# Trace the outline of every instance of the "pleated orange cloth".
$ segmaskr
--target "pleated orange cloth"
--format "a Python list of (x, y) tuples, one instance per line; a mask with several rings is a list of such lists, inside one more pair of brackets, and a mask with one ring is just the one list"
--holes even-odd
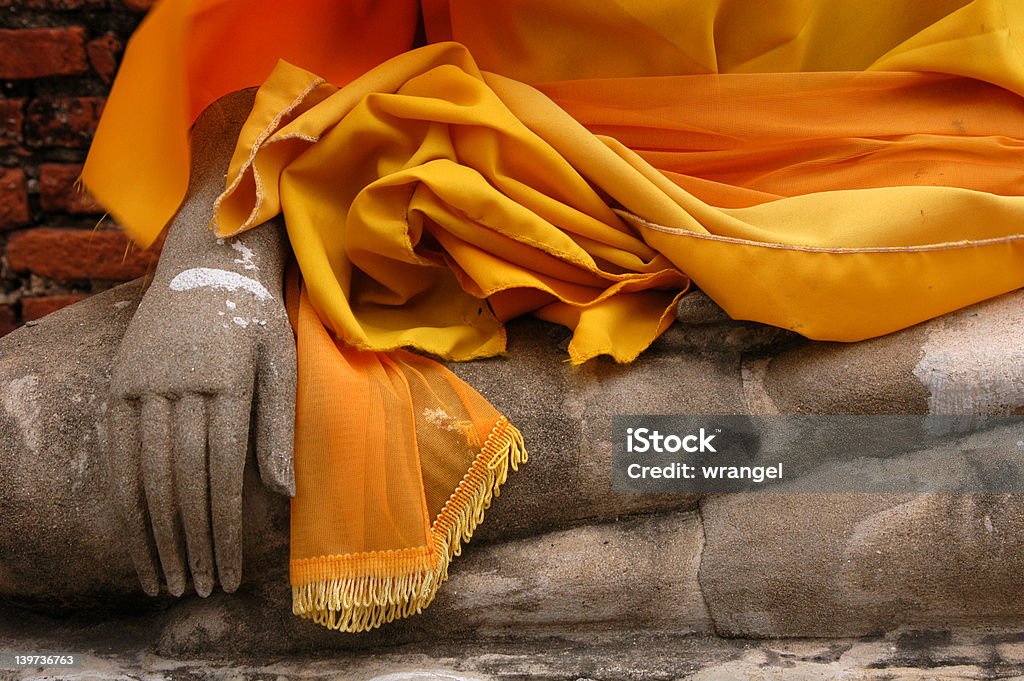
[[(884, 334), (1024, 285), (1024, 178), (1019, 160), (1024, 133), (1024, 5), (1007, 0), (883, 1), (791, 0), (765, 7), (714, 0), (580, 2), (423, 0), (427, 47), (397, 55), (353, 79), (340, 81), (307, 63), (279, 63), (263, 84), (237, 146), (214, 220), (218, 235), (231, 236), (282, 213), (303, 281), (289, 287), (289, 306), (298, 335), (299, 377), (291, 570), (295, 613), (334, 628), (358, 632), (426, 607), (508, 472), (526, 457), (520, 436), (487, 402), (434, 361), (400, 349), (410, 347), (450, 359), (470, 359), (504, 352), (504, 320), (527, 312), (572, 328), (569, 356), (576, 363), (604, 354), (631, 361), (671, 323), (675, 301), (694, 281), (733, 316), (790, 328), (812, 338), (852, 341)], [(110, 136), (84, 179), (117, 176), (108, 160), (131, 151), (113, 148)], [(156, 206), (136, 226), (142, 232), (161, 221)]]

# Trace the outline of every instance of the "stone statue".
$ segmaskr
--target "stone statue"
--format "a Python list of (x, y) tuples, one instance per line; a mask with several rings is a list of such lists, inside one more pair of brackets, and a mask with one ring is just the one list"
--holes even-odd
[(702, 294), (684, 296), (677, 324), (632, 366), (595, 360), (575, 370), (563, 361), (564, 330), (528, 319), (510, 324), (510, 356), (451, 366), (521, 427), (531, 450), (531, 463), (511, 480), (436, 600), (424, 614), (364, 635), (340, 635), (291, 616), (287, 569), (287, 496), (293, 488), (291, 453), (296, 350), (283, 307), (282, 276), (288, 254), (281, 224), (267, 224), (236, 239), (219, 241), (206, 229), (236, 135), (252, 101), (252, 91), (226, 96), (202, 114), (193, 131), (193, 174), (188, 196), (172, 223), (155, 276), (107, 291), (0, 340), (0, 595), (4, 608), (150, 610), (161, 620), (160, 650), (176, 654), (231, 644), (233, 650), (288, 650), (310, 645), (342, 647), (450, 636), (534, 635), (613, 628), (755, 636), (851, 636), (897, 627), (1024, 622), (1024, 506), (1019, 496), (894, 494), (631, 496), (610, 493), (610, 417), (626, 413), (915, 413), (1020, 414), (1024, 408), (1024, 292), (1018, 292), (889, 336), (857, 344), (813, 343), (779, 330), (730, 320)]
[[(251, 430), (261, 478), (270, 489), (289, 496), (295, 488), (291, 464), (295, 394), (295, 347), (284, 307), (283, 274), (287, 256), (287, 238), (281, 224), (269, 224), (226, 242), (206, 229), (237, 135), (253, 97), (251, 92), (229, 96), (207, 111), (195, 128), (192, 143), (197, 151), (189, 189), (191, 196), (172, 221), (158, 268), (114, 356), (107, 409), (105, 454), (126, 523), (125, 540), (145, 592), (155, 596), (159, 591), (161, 569), (170, 593), (180, 597), (190, 576), (199, 595), (211, 594), (216, 573), (226, 591), (235, 591), (241, 579), (242, 477)], [(147, 537), (155, 536), (156, 554)]]

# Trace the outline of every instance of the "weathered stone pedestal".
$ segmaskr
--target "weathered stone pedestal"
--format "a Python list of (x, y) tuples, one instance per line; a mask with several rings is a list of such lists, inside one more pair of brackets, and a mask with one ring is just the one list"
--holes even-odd
[[(135, 282), (80, 303), (0, 340), (0, 652), (58, 647), (87, 654), (93, 672), (0, 671), (0, 678), (356, 678), (418, 670), (487, 677), (602, 678), (833, 678), (998, 678), (1024, 673), (1024, 501), (1017, 495), (754, 494), (630, 496), (611, 492), (611, 416), (642, 413), (1019, 413), (1024, 406), (1024, 293), (1019, 292), (888, 337), (854, 345), (809, 343), (769, 329), (722, 320), (696, 298), (664, 340), (631, 367), (596, 360), (576, 370), (563, 361), (563, 331), (539, 322), (515, 323), (508, 357), (452, 367), (521, 426), (532, 460), (509, 483), (432, 606), (424, 614), (363, 635), (338, 634), (291, 616), (287, 574), (287, 500), (264, 489), (251, 469), (246, 488), (246, 542), (243, 586), (238, 593), (151, 599), (142, 594), (120, 538), (96, 431), (113, 353), (143, 291)], [(226, 668), (243, 660), (246, 669), (229, 673)]]

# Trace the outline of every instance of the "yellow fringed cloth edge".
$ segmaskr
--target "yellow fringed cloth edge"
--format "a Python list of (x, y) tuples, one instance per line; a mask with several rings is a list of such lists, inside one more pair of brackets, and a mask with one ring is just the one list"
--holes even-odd
[[(506, 480), (510, 470), (515, 471), (529, 459), (521, 433), (503, 415), (498, 420), (476, 460), (431, 526), (432, 545), (429, 551), (394, 552), (389, 556), (343, 556), (292, 561), (293, 613), (329, 628), (345, 632), (363, 632), (404, 617), (419, 613), (432, 602), (439, 588), (448, 579), (448, 568), (453, 558), (460, 555), (463, 543), (468, 542)], [(381, 569), (382, 564), (392, 569)]]

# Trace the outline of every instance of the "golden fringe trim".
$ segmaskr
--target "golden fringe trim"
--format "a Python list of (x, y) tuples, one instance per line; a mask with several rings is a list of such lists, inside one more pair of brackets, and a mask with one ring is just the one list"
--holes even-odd
[(347, 632), (369, 631), (391, 621), (419, 613), (432, 602), (440, 586), (448, 577), (448, 567), (453, 557), (461, 555), (462, 545), (470, 540), (476, 527), (483, 521), (485, 513), (507, 479), (510, 470), (514, 471), (529, 459), (521, 433), (503, 416), (498, 420), (473, 464), (445, 505), (430, 529), (438, 562), (433, 570), (396, 576), (367, 575), (337, 578), (293, 587), (293, 613), (329, 628)]

